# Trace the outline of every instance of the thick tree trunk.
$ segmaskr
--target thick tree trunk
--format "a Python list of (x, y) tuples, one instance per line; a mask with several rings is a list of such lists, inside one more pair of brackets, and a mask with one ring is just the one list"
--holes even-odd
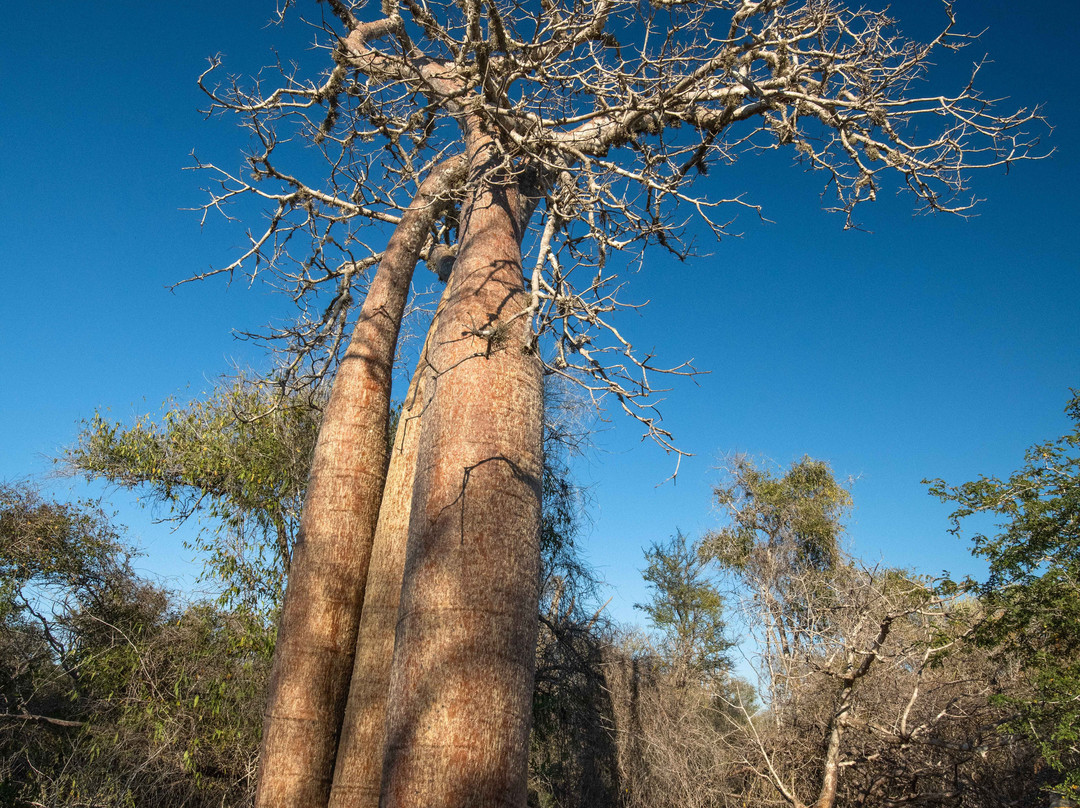
[(375, 535), (356, 647), (356, 654), (334, 772), (329, 808), (378, 808), (385, 743), (386, 706), (410, 520), (417, 451), (422, 417), (430, 396), (430, 361), (428, 354), (443, 306), (442, 302), (431, 325), (404, 403), (395, 438)]
[(352, 664), (369, 559), (387, 468), (387, 431), (393, 357), (412, 273), (446, 189), (464, 165), (460, 158), (444, 162), (427, 178), (390, 240), (363, 305), (350, 344), (337, 375), (315, 449), (297, 543), (294, 549), (265, 712), (256, 805), (268, 808), (318, 808), (328, 801), (336, 747)]
[(527, 307), (521, 272), (518, 179), (501, 173), (491, 141), (474, 121), (466, 121), (470, 188), (462, 213), (460, 250), (432, 350), (434, 396), (423, 418), (414, 487), (413, 508), (390, 686), (381, 806), (385, 808), (479, 808), (483, 806), (524, 806), (538, 601), (538, 540), (542, 463), (542, 380), (527, 317), (515, 317)]

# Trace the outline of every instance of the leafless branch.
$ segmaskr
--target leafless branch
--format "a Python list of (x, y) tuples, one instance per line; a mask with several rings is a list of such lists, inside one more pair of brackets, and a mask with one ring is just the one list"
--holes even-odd
[[(747, 154), (787, 148), (806, 168), (817, 171), (848, 227), (856, 226), (855, 209), (889, 186), (911, 193), (919, 210), (965, 215), (975, 203), (967, 183), (971, 172), (1044, 156), (1035, 133), (1044, 123), (1037, 108), (1004, 113), (974, 87), (979, 67), (953, 95), (920, 92), (934, 54), (958, 50), (973, 39), (958, 31), (950, 2), (943, 0), (941, 32), (924, 44), (905, 39), (887, 13), (817, 0), (654, 0), (650, 3), (627, 0), (468, 0), (404, 0), (384, 3), (382, 13), (357, 0), (331, 0), (329, 18), (315, 25), (327, 57), (324, 69), (307, 77), (299, 67), (278, 65), (274, 80), (221, 78), (221, 60), (215, 57), (198, 81), (209, 101), (209, 113), (235, 116), (254, 144), (242, 173), (196, 161), (213, 181), (203, 215), (251, 199), (269, 213), (236, 260), (190, 279), (244, 272), (251, 281), (265, 273), (295, 298), (303, 313), (299, 323), (271, 331), (288, 345), (287, 373), (308, 379), (332, 372), (363, 275), (378, 263), (387, 225), (396, 225), (423, 177), (446, 155), (461, 150), (463, 113), (474, 115), (497, 136), (497, 151), (507, 170), (531, 177), (545, 210), (534, 236), (527, 311), (547, 370), (578, 382), (597, 400), (608, 398), (643, 424), (647, 436), (674, 451), (656, 408), (658, 376), (689, 376), (697, 372), (687, 363), (664, 367), (636, 351), (615, 322), (628, 303), (616, 274), (627, 257), (658, 246), (685, 260), (694, 254), (685, 232), (689, 219), (701, 221), (717, 238), (733, 235), (731, 210), (763, 211), (743, 195), (717, 194), (709, 173)], [(431, 243), (453, 243), (457, 225), (453, 208), (434, 226)]]

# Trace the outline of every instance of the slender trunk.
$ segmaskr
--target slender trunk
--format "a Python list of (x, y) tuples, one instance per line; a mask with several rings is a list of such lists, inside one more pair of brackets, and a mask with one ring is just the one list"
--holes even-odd
[(542, 463), (542, 402), (540, 365), (532, 349), (528, 317), (515, 317), (527, 307), (521, 271), (518, 179), (501, 171), (493, 144), (475, 120), (466, 120), (470, 189), (462, 213), (460, 250), (432, 350), (434, 395), (422, 424), (413, 495), (413, 507), (390, 686), (381, 805), (385, 808), (479, 808), (483, 806), (524, 806), (538, 604), (538, 540)]
[(879, 632), (867, 649), (861, 650), (849, 647), (847, 653), (845, 676), (842, 680), (835, 710), (829, 724), (822, 767), (822, 779), (818, 797), (812, 808), (832, 808), (836, 800), (839, 782), (841, 741), (852, 705), (855, 685), (869, 673), (891, 631), (896, 615), (887, 613), (879, 622)]
[(337, 740), (350, 676), (367, 571), (387, 467), (386, 441), (393, 357), (412, 273), (440, 205), (441, 195), (464, 161), (456, 159), (441, 163), (426, 180), (390, 240), (363, 305), (350, 344), (337, 375), (314, 452), (298, 538), (294, 548), (265, 711), (256, 805), (269, 808), (318, 808), (328, 801)]
[(329, 808), (378, 808), (383, 759), (387, 697), (410, 519), (417, 451), (422, 416), (429, 400), (430, 364), (428, 354), (442, 308), (441, 304), (432, 323), (406, 396), (393, 446), (373, 547), (356, 647), (356, 654), (334, 772)]
[(817, 798), (813, 804), (813, 808), (833, 808), (836, 798), (838, 788), (840, 768), (840, 745), (846, 722), (846, 718), (851, 705), (850, 701), (851, 693), (850, 689), (846, 689), (830, 723), (822, 765), (821, 784)]

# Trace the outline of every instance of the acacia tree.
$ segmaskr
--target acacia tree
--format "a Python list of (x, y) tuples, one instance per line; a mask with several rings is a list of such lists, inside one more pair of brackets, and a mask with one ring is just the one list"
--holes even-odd
[[(945, 1), (942, 33), (923, 45), (903, 39), (886, 13), (816, 1), (761, 0), (530, 2), (386, 0), (379, 10), (351, 0), (327, 0), (328, 15), (316, 24), (328, 62), (316, 76), (288, 67), (274, 83), (229, 81), (211, 87), (218, 61), (200, 79), (214, 110), (236, 113), (256, 143), (245, 177), (205, 163), (219, 180), (206, 209), (252, 194), (270, 204), (269, 221), (238, 260), (218, 272), (270, 270), (300, 299), (327, 285), (334, 293), (322, 312), (283, 333), (293, 350), (281, 377), (286, 384), (328, 371), (341, 352), (354, 288), (367, 268), (380, 266), (368, 300), (386, 271), (406, 271), (416, 255), (442, 266), (455, 252), (444, 309), (431, 336), (411, 499), (407, 550), (391, 679), (382, 796), (384, 804), (522, 804), (535, 619), (543, 372), (564, 375), (638, 418), (652, 438), (672, 449), (650, 399), (655, 372), (690, 373), (689, 367), (657, 369), (649, 356), (637, 355), (609, 316), (621, 306), (613, 253), (657, 244), (685, 259), (679, 211), (689, 206), (718, 236), (728, 232), (722, 207), (748, 203), (715, 197), (695, 180), (743, 153), (791, 146), (803, 164), (822, 172), (847, 220), (892, 174), (924, 210), (960, 212), (972, 205), (964, 194), (967, 169), (1004, 165), (1031, 156), (1030, 111), (1001, 116), (968, 84), (953, 96), (916, 94), (932, 53), (965, 44)], [(261, 803), (315, 805), (325, 801), (381, 490), (383, 455), (359, 449), (337, 454), (330, 436), (319, 442), (331, 485), (310, 485), (268, 710)], [(384, 432), (383, 394), (339, 373), (337, 384), (356, 391), (324, 421), (323, 430), (370, 448)], [(363, 312), (348, 352), (371, 357), (370, 384), (381, 384), (402, 309), (386, 308), (385, 331), (371, 335)], [(384, 251), (363, 228), (390, 224), (398, 228)], [(530, 266), (523, 268), (522, 246), (539, 207)], [(436, 201), (423, 189), (437, 175), (448, 179)], [(355, 515), (338, 513), (345, 500)]]
[(221, 600), (233, 606), (243, 604), (252, 612), (272, 613), (279, 606), (298, 525), (313, 449), (326, 397), (283, 397), (268, 386), (243, 377), (216, 388), (203, 399), (183, 403), (170, 399), (163, 404), (160, 418), (143, 415), (130, 424), (112, 421), (99, 411), (83, 424), (75, 444), (65, 451), (62, 460), (65, 471), (141, 492), (141, 502), (159, 507), (160, 519), (177, 524), (206, 517), (217, 524), (205, 525), (192, 541), (192, 548), (206, 555), (206, 572), (222, 585)]

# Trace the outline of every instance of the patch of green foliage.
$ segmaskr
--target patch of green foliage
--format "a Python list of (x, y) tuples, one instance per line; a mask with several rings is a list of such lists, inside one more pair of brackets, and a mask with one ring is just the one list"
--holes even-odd
[(311, 456), (321, 420), (321, 400), (297, 395), (284, 397), (266, 385), (242, 379), (215, 389), (209, 396), (183, 404), (167, 400), (159, 417), (141, 416), (129, 425), (109, 420), (99, 412), (83, 425), (76, 444), (67, 451), (65, 461), (72, 470), (120, 487), (140, 491), (146, 501), (169, 509), (167, 519), (181, 522), (194, 516), (211, 521), (216, 527), (198, 532), (191, 545), (205, 558), (208, 572), (223, 584), (222, 603), (243, 603), (250, 608), (279, 605), (283, 592), (284, 577), (299, 520)]
[(717, 486), (713, 491), (717, 507), (731, 516), (731, 524), (711, 534), (706, 541), (707, 552), (724, 566), (735, 568), (746, 565), (756, 547), (784, 553), (793, 569), (828, 569), (838, 558), (838, 539), (843, 530), (842, 517), (852, 504), (848, 489), (836, 481), (827, 463), (806, 457), (794, 463), (780, 476), (765, 468), (759, 468), (747, 456), (737, 456), (732, 461), (727, 484)]
[(708, 560), (701, 554), (697, 543), (688, 543), (685, 535), (678, 531), (667, 542), (654, 544), (645, 551), (647, 566), (642, 575), (651, 593), (650, 601), (634, 606), (646, 613), (653, 628), (659, 633), (663, 656), (679, 684), (712, 682), (731, 667), (726, 653), (732, 644), (725, 638), (724, 599), (709, 575)]
[(253, 785), (254, 755), (261, 729), (261, 702), (273, 647), (273, 627), (263, 616), (239, 608), (227, 611), (213, 604), (189, 604), (133, 572), (133, 552), (120, 529), (92, 502), (69, 504), (49, 501), (29, 484), (0, 484), (0, 803), (7, 805), (203, 806), (244, 803)]
[(1074, 427), (1058, 439), (1034, 445), (1026, 452), (1023, 465), (1004, 479), (988, 476), (957, 486), (948, 486), (941, 480), (926, 481), (932, 494), (957, 506), (951, 515), (953, 533), (959, 535), (967, 518), (979, 513), (995, 516), (999, 533), (972, 533), (973, 553), (989, 561), (989, 577), (976, 587), (989, 616), (980, 626), (976, 638), (984, 645), (1017, 657), (1031, 680), (1030, 697), (1009, 699), (1020, 713), (1008, 730), (1027, 736), (1037, 744), (1046, 762), (1060, 774), (1062, 794), (1075, 794), (1080, 788), (1080, 393), (1075, 391), (1065, 410)]

